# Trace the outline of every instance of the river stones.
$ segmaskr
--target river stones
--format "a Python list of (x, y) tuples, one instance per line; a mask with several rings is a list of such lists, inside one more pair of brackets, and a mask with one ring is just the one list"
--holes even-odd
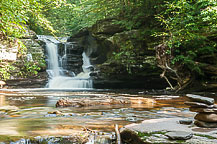
[(217, 128), (217, 123), (215, 123), (200, 121), (196, 120), (195, 122), (194, 120), (194, 124), (198, 126), (198, 127), (211, 128)]
[(217, 108), (196, 108), (190, 107), (189, 110), (193, 112), (204, 113), (217, 113)]
[(166, 136), (170, 138), (168, 139), (175, 140), (187, 140), (192, 138), (193, 134), (191, 132), (179, 131), (174, 131), (166, 133)]
[(217, 123), (217, 114), (213, 113), (198, 113), (194, 118), (197, 120), (207, 122), (213, 122)]
[(185, 102), (185, 104), (191, 107), (196, 108), (212, 108), (215, 106), (213, 105), (208, 105), (203, 103), (195, 102)]
[(214, 103), (214, 99), (191, 94), (187, 94), (186, 96), (190, 99), (191, 102), (185, 102), (186, 105), (190, 106), (189, 110), (193, 112), (197, 112), (196, 116), (194, 118), (196, 121), (194, 123), (196, 126), (208, 128), (217, 128), (217, 107)]
[(182, 124), (189, 125), (193, 123), (193, 121), (191, 120), (186, 119), (186, 121), (184, 118), (183, 120), (179, 120), (179, 123)]
[(191, 101), (203, 103), (209, 105), (213, 105), (214, 103), (214, 99), (213, 98), (203, 97), (198, 95), (188, 94), (185, 96), (188, 97)]

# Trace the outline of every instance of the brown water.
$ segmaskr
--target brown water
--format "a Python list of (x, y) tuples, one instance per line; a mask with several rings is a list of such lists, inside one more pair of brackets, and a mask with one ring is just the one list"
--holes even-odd
[[(104, 132), (114, 132), (114, 125), (117, 124), (121, 127), (127, 124), (138, 122), (147, 119), (178, 117), (193, 117), (195, 113), (190, 112), (184, 103), (186, 100), (183, 96), (165, 95), (146, 95), (142, 94), (138, 91), (131, 92), (131, 93), (123, 91), (122, 92), (108, 91), (105, 92), (101, 91), (96, 92), (92, 91), (69, 92), (65, 91), (35, 91), (17, 90), (19, 91), (0, 92), (0, 135), (15, 136), (62, 136), (74, 134), (88, 128), (89, 129)], [(104, 96), (110, 96), (115, 97), (119, 96), (128, 97), (148, 98), (148, 101), (144, 104), (139, 103), (131, 105), (93, 106), (92, 107), (76, 108), (71, 107), (65, 108), (56, 108), (55, 105), (60, 98), (89, 98), (102, 97)], [(53, 112), (57, 110), (63, 114), (61, 115), (49, 114), (49, 112)]]

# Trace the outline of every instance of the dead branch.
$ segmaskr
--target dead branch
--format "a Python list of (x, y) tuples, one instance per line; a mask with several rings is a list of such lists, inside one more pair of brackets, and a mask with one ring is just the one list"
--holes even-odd
[(121, 144), (121, 138), (120, 133), (118, 128), (118, 124), (115, 124), (115, 128), (116, 138), (116, 144)]

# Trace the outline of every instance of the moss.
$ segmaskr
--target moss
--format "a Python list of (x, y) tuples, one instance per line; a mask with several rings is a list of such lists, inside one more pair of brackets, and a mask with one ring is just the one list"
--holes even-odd
[(25, 137), (19, 136), (10, 136), (0, 135), (0, 142), (14, 142), (19, 140)]
[(197, 134), (193, 134), (196, 136), (205, 137), (209, 139), (215, 139), (217, 138), (209, 135)]
[(165, 132), (156, 132), (146, 133), (138, 132), (138, 136), (141, 137), (149, 137), (153, 135), (154, 134), (160, 134), (165, 135), (167, 133)]

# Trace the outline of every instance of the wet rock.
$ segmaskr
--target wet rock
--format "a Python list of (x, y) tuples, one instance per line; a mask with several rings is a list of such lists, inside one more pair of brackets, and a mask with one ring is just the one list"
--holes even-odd
[(128, 129), (134, 131), (145, 133), (155, 132), (164, 131), (174, 131), (179, 130), (188, 132), (192, 132), (191, 131), (188, 127), (188, 125), (182, 125), (177, 122), (181, 119), (177, 118), (163, 118), (161, 119), (155, 119), (145, 120), (141, 123), (137, 124), (131, 124), (127, 125), (120, 129), (120, 133), (121, 132), (126, 129)]
[(207, 122), (197, 120), (193, 122), (195, 123), (194, 124), (199, 127), (210, 128), (217, 128), (217, 123), (213, 123)]
[(97, 72), (92, 72), (88, 75), (91, 76), (97, 76)]
[(189, 108), (190, 111), (195, 112), (204, 113), (202, 112), (207, 113), (217, 113), (217, 108), (191, 108), (193, 107)]
[(189, 94), (186, 95), (191, 101), (195, 102), (206, 103), (204, 104), (213, 105), (214, 103), (214, 99), (212, 98), (204, 97), (197, 95)]
[(57, 115), (61, 114), (61, 112), (57, 110), (53, 112), (48, 112), (48, 114), (56, 114)]
[(185, 104), (194, 108), (212, 108), (215, 106), (213, 105), (208, 105), (203, 103), (195, 102), (186, 102), (183, 104)]
[(179, 120), (179, 123), (182, 124), (188, 125), (192, 124), (193, 121), (191, 120)]
[(166, 136), (170, 138), (168, 139), (177, 140), (187, 140), (191, 138), (192, 138), (193, 134), (189, 132), (181, 131), (172, 131), (174, 132), (170, 132), (166, 133)]
[(198, 113), (194, 118), (197, 120), (207, 122), (213, 122), (214, 123), (215, 122), (217, 126), (217, 114), (211, 113)]
[(81, 99), (61, 99), (57, 101), (56, 106), (57, 107), (85, 107), (92, 106), (109, 105), (117, 105), (134, 104), (152, 104), (156, 102), (153, 99), (137, 97), (138, 98), (126, 97), (115, 97), (103, 96), (105, 97), (100, 97), (89, 99), (85, 98)]
[(80, 107), (91, 106), (106, 105), (123, 104), (130, 104), (130, 101), (129, 101), (125, 99), (111, 98), (106, 97), (104, 98), (99, 98), (94, 100), (84, 99), (61, 99), (57, 101), (56, 106), (57, 107)]
[(120, 133), (122, 142), (124, 143), (137, 144), (145, 144), (145, 142), (139, 137), (137, 133), (131, 130), (125, 129), (127, 130), (125, 130)]

